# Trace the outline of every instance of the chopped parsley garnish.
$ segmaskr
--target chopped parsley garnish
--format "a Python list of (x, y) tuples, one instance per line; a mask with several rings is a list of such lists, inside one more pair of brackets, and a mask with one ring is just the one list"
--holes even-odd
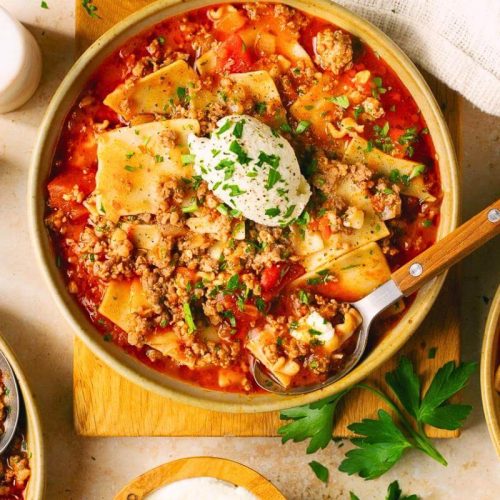
[(296, 207), (296, 205), (292, 205), (288, 207), (284, 215), (283, 214), (284, 219), (291, 217)]
[(129, 172), (134, 172), (139, 169), (137, 168), (139, 167), (135, 167), (130, 165), (125, 165), (124, 169), (128, 171)]
[(296, 223), (299, 225), (304, 226), (310, 223), (310, 216), (308, 212), (306, 211), (305, 211), (296, 219)]
[(313, 460), (308, 464), (318, 479), (324, 483), (328, 483), (329, 479), (329, 470), (325, 466), (318, 462)]
[(364, 110), (365, 111), (363, 106), (361, 105), (359, 105), (354, 108), (354, 116), (355, 120), (359, 120), (358, 119), (363, 112), (364, 114)]
[(310, 126), (310, 122), (305, 120), (301, 120), (298, 124), (295, 131), (296, 134), (301, 134), (305, 132)]
[(193, 317), (189, 302), (184, 302), (183, 307), (184, 318), (188, 327), (189, 334), (195, 331), (196, 330), (196, 326)]
[(198, 208), (197, 200), (195, 198), (189, 205), (182, 207), (182, 212), (185, 213), (191, 213), (195, 212)]
[[(195, 159), (195, 155), (191, 154), (185, 154), (181, 156), (181, 158), (182, 164), (185, 165), (194, 163)], [(162, 160), (163, 162), (163, 159)]]
[(398, 142), (403, 145), (406, 144), (417, 141), (418, 136), (416, 127), (413, 127), (406, 129), (404, 133), (398, 138)]
[(216, 208), (221, 214), (226, 216), (229, 215), (229, 209), (226, 205), (222, 204), (221, 204), (216, 207)]
[(40, 6), (41, 8), (45, 9), (49, 9), (49, 7), (46, 1), (44, 0), (42, 0)]
[(291, 133), (292, 131), (292, 130), (291, 126), (287, 123), (286, 122), (282, 124), (281, 124), (280, 128), (283, 132), (287, 133)]
[(302, 290), (299, 290), (298, 295), (300, 302), (304, 304), (309, 304), (309, 295), (306, 291)]
[(341, 107), (341, 108), (346, 109), (350, 106), (350, 102), (347, 96), (345, 95), (338, 95), (340, 96), (329, 97), (327, 100), (336, 104)]
[(239, 186), (233, 184), (229, 185), (230, 184), (224, 184), (223, 186), (223, 190), (225, 190), (229, 191), (230, 196), (233, 197), (239, 196), (245, 193), (246, 191), (240, 189)]
[(374, 76), (373, 81), (376, 86), (376, 87), (372, 89), (372, 96), (377, 99), (379, 98), (380, 94), (384, 94), (388, 91), (381, 85), (383, 85), (382, 80), (380, 77), (375, 77)]
[(127, 159), (131, 159), (135, 154), (134, 152), (127, 152), (125, 156), (126, 156)]
[(223, 170), (229, 167), (234, 166), (234, 161), (226, 158), (226, 159), (221, 160), (215, 167), (215, 170)]
[(308, 331), (308, 332), (310, 335), (314, 335), (317, 336), (322, 335), (322, 332), (318, 330), (311, 328)]
[(266, 311), (266, 304), (264, 300), (260, 297), (258, 297), (255, 299), (255, 303), (258, 310), (263, 313)]
[(86, 12), (90, 17), (95, 18), (101, 19), (101, 18), (97, 13), (98, 8), (94, 5), (92, 4), (93, 0), (82, 0), (81, 4), (84, 9)]
[(238, 159), (238, 160), (242, 165), (247, 164), (249, 163), (251, 159), (247, 154), (239, 143), (235, 140), (230, 143), (229, 150), (237, 155)]
[(422, 226), (426, 228), (428, 228), (432, 226), (433, 225), (432, 220), (428, 219), (426, 219), (422, 222)]
[(265, 163), (269, 164), (272, 168), (278, 168), (278, 167), (280, 163), (280, 157), (277, 155), (273, 154), (269, 155), (262, 151), (259, 154), (257, 165), (260, 167), (261, 166)]
[(389, 180), (393, 183), (397, 183), (399, 182), (407, 186), (409, 185), (409, 176), (404, 174), (402, 175), (398, 169), (392, 169), (389, 174)]
[(226, 290), (232, 292), (236, 291), (239, 287), (240, 283), (238, 274), (233, 274), (229, 279), (226, 286)]
[(189, 101), (189, 97), (188, 92), (186, 87), (177, 87), (176, 92), (178, 97), (182, 104)]
[(426, 166), (422, 164), (420, 164), (415, 166), (410, 174), (409, 179), (411, 180), (420, 175), (424, 173), (426, 169)]
[(160, 45), (164, 45), (165, 41), (165, 38), (162, 36), (158, 36), (156, 39)]
[(223, 317), (227, 318), (228, 319), (230, 324), (233, 328), (236, 327), (236, 319), (234, 313), (230, 310), (226, 310), (221, 313)]
[(280, 173), (276, 170), (272, 168), (271, 168), (268, 173), (268, 177), (265, 186), (266, 189), (269, 190), (282, 178)]
[(263, 102), (257, 102), (255, 105), (255, 111), (260, 115), (262, 115), (266, 113), (267, 109), (267, 107), (265, 103)]
[(162, 163), (164, 161), (164, 157), (158, 154), (156, 154), (154, 158), (155, 158), (155, 163)]
[(192, 185), (193, 189), (197, 190), (201, 184), (201, 183), (203, 180), (201, 176), (196, 175), (192, 177)]
[(245, 121), (243, 120), (236, 123), (233, 130), (233, 135), (238, 138), (241, 138), (243, 133), (243, 129)]
[(279, 215), (280, 214), (280, 210), (278, 207), (274, 207), (265, 210), (265, 214), (271, 217), (275, 217)]
[(216, 133), (217, 136), (219, 136), (230, 128), (232, 124), (231, 120), (227, 120), (219, 129)]

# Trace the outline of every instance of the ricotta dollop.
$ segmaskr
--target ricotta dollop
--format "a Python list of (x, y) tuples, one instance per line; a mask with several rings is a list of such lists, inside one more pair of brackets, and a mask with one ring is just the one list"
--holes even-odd
[(232, 484), (225, 481), (210, 477), (198, 477), (176, 481), (158, 489), (145, 496), (145, 500), (182, 500), (198, 498), (204, 498), (212, 500), (258, 500), (255, 496), (246, 489)]
[(301, 173), (295, 153), (289, 142), (257, 119), (247, 115), (231, 115), (217, 121), (217, 128), (209, 138), (200, 138), (193, 134), (188, 135), (188, 143), (191, 154), (194, 155), (194, 171), (205, 180), (212, 191), (227, 205), (249, 219), (267, 226), (275, 226), (286, 225), (302, 213), (311, 195), (311, 191), (308, 183)]

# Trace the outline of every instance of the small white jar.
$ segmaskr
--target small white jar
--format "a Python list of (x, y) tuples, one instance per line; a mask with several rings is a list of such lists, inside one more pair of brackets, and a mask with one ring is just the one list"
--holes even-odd
[(6, 113), (20, 107), (29, 100), (37, 88), (41, 78), (42, 60), (40, 49), (32, 34), (5, 10), (0, 5), (0, 113)]

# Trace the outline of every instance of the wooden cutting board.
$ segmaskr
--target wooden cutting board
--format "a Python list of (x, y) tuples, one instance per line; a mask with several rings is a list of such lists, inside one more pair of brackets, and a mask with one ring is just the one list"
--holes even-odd
[[(242, 414), (229, 414), (213, 412), (180, 404), (145, 390), (118, 375), (92, 354), (80, 340), (74, 339), (74, 420), (76, 433), (87, 436), (275, 436), (280, 423), (278, 413)], [(460, 355), (459, 306), (457, 273), (455, 269), (449, 274), (443, 289), (430, 313), (419, 329), (401, 351), (415, 362), (425, 381), (444, 363), (451, 360), (459, 361)], [(81, 0), (76, 0), (76, 34), (77, 50), (82, 51), (111, 26), (137, 9), (149, 3), (149, 0), (102, 0), (94, 1), (101, 19), (90, 18), (81, 7)], [(373, 417), (381, 402), (373, 395), (364, 391), (350, 394), (345, 400), (333, 433), (337, 436), (344, 437), (351, 435), (346, 427), (350, 423), (368, 417)], [(428, 81), (443, 110), (460, 157), (459, 137), (460, 133), (460, 99), (458, 95), (430, 76), (426, 75)], [(396, 359), (391, 359), (366, 380), (385, 389), (384, 374), (395, 367)], [(457, 432), (429, 428), (428, 436), (445, 438), (458, 436)], [(429, 359), (429, 349), (435, 350), (435, 358)]]

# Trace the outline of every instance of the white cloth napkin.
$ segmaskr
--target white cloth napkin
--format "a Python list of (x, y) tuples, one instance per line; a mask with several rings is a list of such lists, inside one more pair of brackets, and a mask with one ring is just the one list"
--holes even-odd
[(409, 56), (415, 62), (460, 93), (485, 112), (500, 116), (500, 0), (336, 0), (337, 3), (357, 13), (377, 26), (395, 41)]

